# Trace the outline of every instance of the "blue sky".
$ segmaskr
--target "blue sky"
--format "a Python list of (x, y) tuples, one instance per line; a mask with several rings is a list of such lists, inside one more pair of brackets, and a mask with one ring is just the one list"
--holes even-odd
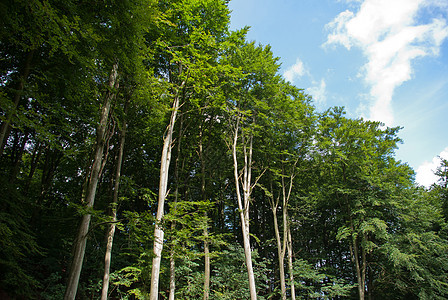
[(409, 164), (416, 172), (416, 179), (419, 184), (429, 186), (435, 179), (432, 173), (439, 163), (438, 156), (448, 158), (448, 1), (442, 0), (231, 0), (229, 6), (231, 10), (231, 29), (237, 29), (250, 25), (248, 38), (264, 45), (270, 44), (275, 55), (281, 58), (281, 72), (286, 79), (313, 96), (315, 106), (320, 112), (332, 106), (344, 106), (349, 117), (383, 121), (386, 125), (403, 127), (399, 135), (404, 141), (396, 152), (396, 158)]

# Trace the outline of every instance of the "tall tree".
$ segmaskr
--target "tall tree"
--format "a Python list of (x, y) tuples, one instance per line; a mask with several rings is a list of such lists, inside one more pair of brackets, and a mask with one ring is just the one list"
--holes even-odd
[(111, 219), (108, 231), (106, 236), (107, 240), (105, 258), (105, 263), (101, 299), (106, 300), (108, 297), (108, 293), (110, 276), (110, 272), (112, 249), (116, 226), (117, 218), (118, 201), (121, 172), (122, 165), (123, 159), (126, 135), (128, 103), (126, 101), (124, 109), (124, 114), (123, 119), (121, 125), (120, 136), (118, 149), (118, 153), (116, 161), (116, 168), (114, 181), (113, 194), (113, 198), (110, 205), (111, 213)]
[[(96, 139), (93, 162), (89, 176), (88, 184), (85, 191), (86, 195), (84, 201), (87, 209), (92, 209), (94, 204), (97, 187), (100, 176), (100, 171), (103, 164), (103, 154), (106, 136), (106, 131), (108, 124), (109, 114), (113, 99), (118, 88), (118, 62), (115, 62), (111, 71), (109, 79), (109, 88), (104, 97), (104, 102), (101, 110), (100, 119), (96, 132)], [(91, 213), (89, 212), (82, 216), (74, 246), (74, 252), (70, 269), (65, 297), (65, 299), (75, 299), (78, 284), (84, 258), (88, 232), (91, 218)]]
[[(387, 230), (390, 214), (396, 209), (395, 194), (399, 189), (407, 188), (409, 181), (400, 181), (400, 176), (404, 178), (409, 175), (406, 168), (395, 162), (393, 157), (395, 148), (400, 140), (396, 135), (399, 128), (381, 128), (381, 123), (368, 121), (348, 119), (344, 117), (344, 111), (338, 107), (322, 115), (319, 138), (323, 156), (330, 161), (332, 165), (328, 170), (328, 175), (332, 177), (328, 191), (330, 197), (337, 201), (338, 212), (337, 217), (342, 218), (343, 222), (338, 228), (337, 239), (347, 241), (350, 258), (357, 283), (359, 300), (365, 298), (368, 281), (374, 279), (367, 274), (374, 274), (373, 266), (369, 262), (381, 246), (386, 242), (388, 234)], [(390, 177), (395, 171), (397, 178)], [(387, 211), (383, 211), (381, 207), (386, 207)]]
[(259, 171), (255, 180), (252, 179), (254, 147), (254, 139), (261, 135), (269, 106), (268, 99), (275, 96), (275, 89), (272, 88), (278, 80), (276, 73), (278, 69), (277, 59), (273, 57), (270, 47), (257, 47), (252, 43), (243, 43), (234, 47), (230, 53), (229, 60), (231, 65), (241, 69), (242, 75), (235, 85), (233, 92), (227, 96), (230, 113), (229, 117), (232, 130), (230, 136), (229, 147), (232, 153), (235, 190), (240, 218), (242, 235), (246, 261), (251, 299), (256, 299), (257, 295), (252, 260), (250, 241), (250, 215), (249, 217), (252, 190), (265, 170)]
[(159, 278), (161, 257), (163, 246), (163, 231), (161, 223), (164, 213), (164, 204), (167, 196), (168, 184), (168, 174), (171, 157), (171, 150), (177, 113), (182, 103), (191, 93), (190, 89), (195, 89), (195, 85), (188, 86), (189, 77), (192, 81), (203, 77), (200, 71), (207, 68), (208, 59), (207, 46), (221, 38), (227, 28), (228, 16), (228, 11), (224, 1), (214, 2), (207, 0), (201, 1), (189, 1), (166, 3), (162, 2), (158, 4), (166, 13), (166, 18), (172, 25), (161, 31), (158, 43), (161, 51), (159, 64), (162, 77), (167, 74), (172, 88), (171, 94), (173, 98), (171, 115), (164, 140), (161, 162), (158, 202), (154, 235), (154, 255), (152, 267), (150, 299), (157, 299), (159, 292)]
[(106, 159), (103, 155), (110, 111), (119, 86), (119, 63), (122, 75), (141, 73), (142, 63), (142, 53), (145, 49), (144, 37), (151, 15), (151, 2), (134, 1), (136, 2), (118, 2), (104, 6), (95, 2), (94, 9), (80, 5), (79, 12), (85, 19), (85, 27), (91, 30), (88, 39), (83, 42), (95, 41), (94, 45), (90, 45), (86, 47), (94, 47), (94, 54), (91, 58), (97, 68), (97, 72), (92, 79), (98, 81), (103, 80), (101, 71), (110, 67), (108, 79), (104, 84), (103, 101), (100, 111), (100, 115), (96, 131), (96, 140), (93, 152), (93, 161), (86, 179), (85, 198), (83, 202), (87, 211), (82, 217), (74, 244), (73, 257), (68, 278), (65, 299), (74, 299), (77, 289), (85, 252), (87, 238), (91, 217), (91, 211), (93, 207), (100, 175), (105, 163)]
[[(279, 82), (275, 85), (277, 90), (275, 97), (271, 97), (269, 102), (270, 110), (267, 116), (271, 127), (264, 135), (265, 152), (263, 158), (268, 169), (268, 179), (261, 182), (261, 186), (267, 195), (270, 203), (270, 209), (273, 215), (274, 236), (277, 243), (277, 253), (281, 295), (282, 299), (286, 299), (287, 293), (287, 287), (285, 265), (285, 259), (288, 253), (289, 279), (289, 285), (291, 289), (291, 297), (295, 298), (293, 275), (292, 242), (289, 212), (290, 202), (297, 190), (293, 181), (300, 169), (298, 164), (309, 155), (309, 146), (311, 142), (313, 118), (312, 113), (312, 108), (309, 104), (310, 98), (294, 87), (284, 82)], [(279, 223), (278, 211), (282, 211)]]
[[(161, 222), (164, 214), (164, 206), (167, 195), (168, 175), (171, 157), (171, 153), (174, 129), (175, 123), (180, 105), (180, 90), (174, 95), (174, 99), (172, 107), (172, 111), (164, 140), (162, 152), (160, 171), (160, 176), (157, 212), (155, 222), (156, 222), (154, 232), (154, 257), (152, 262), (151, 283), (151, 290), (150, 299), (154, 300), (158, 299), (159, 289), (159, 279), (161, 258), (164, 238), (164, 233)], [(184, 87), (186, 83), (186, 79), (180, 84), (180, 88)], [(179, 74), (182, 74), (182, 65), (179, 65)]]

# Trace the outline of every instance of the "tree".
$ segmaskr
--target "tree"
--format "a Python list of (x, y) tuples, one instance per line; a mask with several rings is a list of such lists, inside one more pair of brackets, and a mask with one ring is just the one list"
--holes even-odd
[[(289, 279), (289, 284), (291, 291), (291, 298), (295, 300), (291, 227), (289, 213), (290, 201), (296, 191), (294, 180), (300, 169), (298, 164), (305, 160), (311, 140), (311, 135), (313, 123), (312, 109), (308, 102), (309, 98), (301, 91), (280, 81), (277, 85), (278, 90), (275, 97), (269, 99), (270, 110), (268, 117), (270, 121), (271, 127), (265, 137), (264, 143), (266, 152), (262, 158), (268, 169), (269, 179), (260, 185), (268, 196), (273, 217), (273, 224), (275, 239), (277, 243), (277, 252), (281, 295), (282, 299), (286, 299), (287, 293), (287, 288), (285, 266), (285, 258), (288, 253)], [(281, 218), (279, 224), (278, 211), (281, 210)]]
[[(140, 10), (146, 4), (138, 2), (117, 3), (114, 5), (102, 7), (98, 6), (99, 13), (94, 12), (81, 11), (84, 17), (90, 22), (91, 29), (100, 36), (100, 41), (95, 44), (98, 57), (92, 57), (99, 65), (112, 66), (105, 91), (102, 96), (103, 102), (100, 112), (100, 116), (96, 131), (96, 139), (92, 164), (86, 179), (85, 193), (83, 202), (87, 211), (82, 217), (74, 246), (73, 257), (69, 274), (65, 299), (71, 299), (75, 298), (84, 257), (91, 216), (90, 212), (93, 208), (99, 179), (106, 160), (103, 156), (110, 111), (119, 86), (119, 74), (118, 70), (119, 64), (123, 70), (122, 74), (127, 74), (131, 71), (135, 72), (135, 68), (141, 67), (140, 51), (144, 50), (143, 37), (145, 31), (142, 26), (146, 25), (148, 13)], [(130, 25), (127, 30), (119, 29), (126, 24)], [(128, 40), (127, 33), (135, 40)], [(116, 13), (123, 9), (124, 14)], [(128, 61), (129, 57), (136, 60)], [(135, 15), (135, 21), (131, 20)], [(116, 51), (111, 49), (121, 49)]]
[[(104, 97), (104, 102), (101, 110), (100, 119), (96, 132), (96, 140), (94, 153), (94, 157), (91, 170), (89, 176), (88, 184), (85, 191), (85, 198), (86, 208), (89, 209), (93, 208), (98, 183), (103, 162), (103, 154), (106, 135), (106, 131), (110, 110), (115, 93), (114, 90), (118, 90), (118, 61), (113, 66), (109, 80), (109, 90)], [(78, 284), (85, 252), (86, 243), (91, 217), (91, 213), (83, 214), (79, 227), (77, 237), (75, 241), (74, 252), (69, 275), (65, 299), (75, 299)]]
[[(250, 239), (249, 217), (251, 196), (253, 189), (266, 170), (261, 170), (255, 180), (252, 181), (254, 146), (254, 139), (263, 134), (263, 127), (269, 106), (267, 99), (275, 95), (273, 87), (278, 80), (276, 73), (279, 67), (269, 47), (255, 46), (253, 42), (236, 45), (228, 58), (231, 65), (242, 70), (242, 75), (240, 80), (236, 82), (234, 89), (228, 96), (229, 122), (232, 130), (229, 135), (229, 147), (232, 153), (235, 190), (240, 218), (249, 284), (251, 299), (256, 299), (257, 295), (252, 263)], [(242, 167), (239, 166), (242, 159)]]
[[(177, 113), (181, 105), (181, 100), (186, 101), (189, 82), (187, 81), (202, 78), (201, 71), (207, 68), (208, 58), (207, 53), (203, 54), (200, 50), (205, 51), (208, 45), (215, 43), (224, 33), (228, 21), (226, 4), (222, 1), (218, 2), (207, 1), (195, 1), (178, 3), (176, 2), (170, 3), (172, 10), (168, 10), (166, 18), (172, 22), (173, 27), (167, 27), (167, 31), (161, 37), (171, 36), (172, 40), (158, 40), (162, 51), (160, 55), (164, 58), (160, 63), (166, 63), (167, 67), (161, 72), (165, 72), (172, 87), (171, 94), (173, 98), (171, 115), (163, 145), (160, 172), (160, 178), (158, 202), (154, 235), (154, 254), (151, 277), (151, 290), (150, 299), (158, 299), (158, 291), (161, 255), (164, 235), (161, 223), (164, 213), (164, 205), (167, 195), (168, 175), (173, 137)], [(165, 9), (168, 3), (162, 3), (158, 4)], [(195, 17), (200, 11), (199, 18)], [(176, 14), (180, 14), (181, 18)]]
[(397, 163), (393, 158), (393, 152), (399, 140), (396, 134), (399, 128), (388, 128), (382, 129), (379, 123), (360, 120), (351, 120), (343, 117), (344, 111), (337, 108), (323, 115), (319, 132), (319, 139), (322, 146), (321, 154), (323, 159), (327, 159), (332, 164), (328, 169), (328, 175), (335, 180), (331, 181), (325, 192), (336, 201), (338, 209), (337, 216), (342, 217), (343, 223), (339, 226), (336, 238), (340, 240), (347, 240), (350, 258), (357, 282), (359, 299), (364, 299), (367, 285), (371, 293), (374, 270), (369, 261), (388, 239), (388, 225), (391, 215), (397, 208), (396, 197), (397, 193), (410, 186), (410, 174), (408, 168)]
[(126, 130), (127, 124), (126, 118), (128, 102), (125, 102), (124, 115), (121, 126), (118, 153), (116, 161), (116, 169), (114, 181), (113, 198), (111, 204), (111, 222), (107, 234), (107, 241), (105, 259), (105, 264), (103, 280), (103, 284), (101, 298), (102, 300), (106, 300), (108, 297), (108, 293), (110, 274), (110, 270), (112, 249), (114, 236), (116, 227), (117, 217), (117, 211), (121, 170), (123, 160), (125, 141)]

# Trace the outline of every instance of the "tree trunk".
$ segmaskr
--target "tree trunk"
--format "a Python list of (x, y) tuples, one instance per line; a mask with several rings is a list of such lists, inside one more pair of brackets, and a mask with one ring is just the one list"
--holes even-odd
[(119, 151), (117, 159), (116, 171), (114, 180), (113, 199), (111, 205), (111, 210), (112, 222), (109, 226), (109, 229), (107, 235), (107, 241), (105, 257), (105, 266), (103, 280), (102, 293), (101, 300), (106, 300), (108, 297), (108, 293), (110, 274), (111, 256), (114, 236), (116, 227), (118, 198), (119, 192), (119, 188), (124, 150), (127, 121), (126, 123), (127, 106), (128, 104), (126, 101), (125, 105), (123, 122), (121, 131), (120, 136)]
[[(154, 238), (154, 244), (153, 249), (154, 255), (152, 263), (151, 283), (150, 300), (158, 300), (158, 295), (159, 279), (161, 259), (161, 255), (163, 247), (164, 232), (161, 223), (164, 212), (164, 206), (167, 195), (168, 176), (171, 157), (171, 151), (174, 127), (178, 111), (180, 104), (179, 93), (177, 93), (174, 99), (172, 109), (170, 120), (164, 140), (161, 159), (160, 176), (159, 183), (158, 206), (155, 223)], [(185, 84), (185, 80), (181, 86), (182, 88)]]
[(360, 264), (358, 251), (358, 247), (356, 239), (354, 239), (353, 243), (353, 247), (355, 266), (357, 278), (358, 288), (359, 298), (360, 300), (364, 300), (365, 298), (365, 289), (363, 279), (362, 272), (361, 268), (359, 264)]
[[(281, 288), (281, 299), (286, 300), (286, 283), (285, 260), (286, 252), (288, 249), (288, 261), (290, 273), (290, 277), (294, 278), (292, 272), (293, 271), (292, 262), (292, 250), (290, 242), (291, 237), (290, 232), (288, 216), (288, 206), (293, 184), (294, 174), (294, 170), (293, 168), (290, 178), (288, 192), (286, 192), (286, 185), (284, 176), (281, 176), (281, 185), (282, 207), (282, 212), (283, 232), (281, 237), (278, 223), (277, 210), (279, 203), (279, 196), (275, 201), (274, 196), (274, 191), (271, 183), (271, 209), (273, 214), (274, 228), (275, 235), (277, 243), (279, 267), (280, 282)], [(291, 280), (291, 294), (295, 297), (294, 284)], [(282, 174), (286, 173), (282, 165)], [(297, 162), (294, 163), (294, 169)]]
[[(367, 262), (366, 255), (366, 251), (364, 247), (361, 247), (361, 281), (363, 292), (363, 296), (365, 299), (365, 294), (366, 278)], [(365, 242), (366, 240), (367, 242), (367, 237), (364, 233), (363, 237)]]
[[(208, 230), (207, 225), (203, 231), (204, 236), (205, 240), (204, 241), (204, 290), (203, 299), (208, 300), (210, 293), (210, 273), (211, 275), (210, 266), (211, 262), (210, 261), (210, 253), (208, 237)], [(202, 201), (205, 202), (207, 201), (206, 189), (205, 172), (206, 168), (205, 164), (205, 160), (203, 150), (203, 129), (200, 125), (199, 136), (200, 134), (199, 149), (199, 154), (201, 165), (201, 187)], [(205, 219), (208, 224), (208, 217), (207, 212), (204, 212)]]
[(368, 300), (372, 300), (373, 298), (373, 291), (374, 287), (373, 276), (372, 270), (373, 269), (369, 268), (367, 270), (367, 298)]
[(25, 63), (24, 68), (18, 82), (17, 88), (14, 94), (14, 100), (13, 104), (12, 111), (6, 113), (6, 120), (2, 124), (0, 128), (0, 157), (2, 156), (5, 144), (7, 139), (8, 131), (10, 127), (12, 119), (19, 104), (21, 98), (21, 94), (24, 89), (25, 83), (29, 75), (31, 68), (31, 64), (34, 53), (34, 49), (28, 53), (25, 59)]
[[(205, 261), (204, 270), (204, 300), (208, 300), (209, 299), (210, 291), (210, 278), (211, 274), (210, 269), (211, 266), (210, 255), (209, 243), (207, 239), (208, 237), (208, 230), (204, 228), (204, 235), (205, 239), (204, 244), (204, 257)], [(207, 217), (207, 213), (205, 213), (206, 218)]]
[(40, 158), (42, 152), (41, 149), (41, 143), (40, 141), (36, 141), (31, 158), (30, 165), (30, 170), (25, 184), (24, 191), (25, 194), (28, 195), (31, 182), (33, 177)]
[(289, 228), (289, 223), (288, 226), (288, 240), (287, 242), (288, 256), (289, 276), (290, 280), (291, 296), (291, 300), (295, 300), (296, 299), (295, 290), (293, 262), (293, 261), (292, 240), (290, 226)]
[[(274, 222), (274, 230), (277, 243), (278, 256), (279, 268), (280, 281), (281, 289), (281, 299), (286, 300), (286, 289), (285, 270), (284, 266), (285, 248), (286, 247), (282, 246), (282, 242), (279, 230), (277, 214), (277, 206), (279, 205), (275, 204), (277, 205), (272, 205), (273, 218)], [(282, 240), (285, 241), (285, 235)]]
[(250, 137), (249, 149), (249, 153), (247, 153), (247, 147), (243, 137), (243, 142), (244, 162), (242, 183), (243, 193), (243, 200), (241, 196), (238, 171), (237, 149), (239, 125), (239, 116), (235, 128), (233, 145), (232, 149), (234, 168), (235, 183), (238, 206), (240, 213), (245, 258), (249, 282), (249, 287), (251, 300), (256, 300), (257, 298), (254, 274), (253, 270), (251, 254), (250, 241), (249, 218), (249, 210), (251, 186), (250, 184), (251, 180), (251, 171), (252, 149), (252, 137)]
[(13, 151), (15, 152), (15, 156), (13, 160), (13, 166), (11, 170), (10, 179), (11, 184), (15, 181), (18, 174), (20, 170), (20, 166), (22, 162), (23, 152), (24, 154), (26, 144), (28, 140), (29, 135), (29, 131), (25, 129), (25, 132), (22, 138), (20, 145), (17, 150)]
[[(100, 120), (96, 132), (96, 141), (94, 158), (86, 191), (86, 197), (85, 201), (87, 209), (89, 209), (93, 207), (100, 174), (100, 170), (102, 163), (102, 159), (104, 147), (104, 141), (108, 120), (111, 104), (115, 94), (114, 88), (118, 90), (118, 63), (116, 62), (113, 66), (109, 79), (109, 89), (106, 93), (102, 109), (101, 110)], [(73, 257), (68, 278), (66, 291), (64, 299), (67, 300), (71, 300), (75, 299), (80, 275), (84, 258), (88, 231), (91, 217), (90, 213), (83, 215), (78, 229), (78, 233), (74, 243)]]
[(175, 263), (174, 250), (171, 250), (170, 257), (170, 283), (169, 300), (175, 300), (175, 291), (176, 287), (175, 282)]
[[(283, 211), (283, 247), (282, 252), (283, 256), (281, 261), (284, 262), (284, 257), (288, 249), (288, 264), (289, 262), (290, 279), (291, 295), (295, 300), (295, 295), (293, 278), (292, 251), (292, 242), (289, 224), (288, 210), (289, 202), (292, 190), (294, 177), (295, 177), (295, 167), (298, 160), (296, 160), (293, 166), (293, 170), (291, 172), (288, 190), (286, 193), (286, 185), (284, 177), (281, 178), (282, 185)], [(285, 275), (283, 275), (284, 279), (284, 284), (286, 289), (286, 284)], [(283, 166), (282, 168), (283, 173), (285, 173)], [(286, 299), (286, 291), (285, 293), (284, 299)], [(284, 273), (284, 267), (283, 270)]]
[[(363, 253), (363, 262), (363, 266), (359, 265), (361, 264), (359, 256), (359, 248), (357, 238), (352, 236), (350, 247), (350, 249), (352, 260), (355, 266), (356, 275), (357, 279), (358, 287), (359, 298), (360, 300), (364, 300), (365, 298), (365, 258), (364, 260), (365, 255), (363, 250), (361, 250)], [(350, 219), (350, 224), (352, 232), (354, 231), (353, 221), (351, 220)]]
[[(183, 133), (183, 115), (181, 115), (179, 122), (179, 130), (177, 148), (177, 154), (175, 162), (175, 168), (174, 172), (175, 180), (175, 189), (174, 206), (176, 207), (178, 201), (180, 180), (179, 179), (179, 163), (181, 155), (181, 149)], [(175, 284), (176, 274), (175, 256), (176, 248), (173, 243), (170, 252), (170, 281), (169, 300), (175, 300), (176, 282)], [(174, 220), (171, 225), (172, 232), (175, 232), (176, 223)], [(183, 170), (183, 163), (182, 168)]]

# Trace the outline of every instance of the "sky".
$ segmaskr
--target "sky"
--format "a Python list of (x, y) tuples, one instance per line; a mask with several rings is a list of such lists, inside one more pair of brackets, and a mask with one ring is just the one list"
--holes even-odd
[(323, 111), (333, 106), (344, 106), (348, 117), (379, 121), (388, 126), (401, 126), (399, 137), (403, 140), (396, 152), (396, 158), (414, 168), (417, 184), (429, 187), (438, 178), (433, 174), (440, 162), (439, 157), (448, 158), (448, 0), (231, 0), (229, 4), (231, 11), (231, 30), (250, 26), (247, 39), (263, 45), (270, 45), (275, 56), (280, 58), (281, 67), (280, 72), (286, 79), (312, 96), (318, 111)]

